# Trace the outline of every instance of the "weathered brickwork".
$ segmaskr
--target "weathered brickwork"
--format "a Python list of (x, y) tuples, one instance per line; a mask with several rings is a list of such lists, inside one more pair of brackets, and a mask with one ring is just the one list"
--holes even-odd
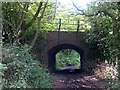
[(59, 51), (63, 49), (68, 49), (66, 48), (73, 49), (74, 49), (80, 53), (81, 56), (82, 54), (82, 65), (83, 67), (81, 68), (86, 68), (83, 66), (86, 66), (86, 62), (87, 62), (90, 56), (90, 55), (89, 51), (85, 45), (84, 36), (85, 34), (81, 32), (77, 33), (78, 32), (59, 32), (55, 31), (53, 32), (48, 32), (45, 42), (45, 43), (42, 53), (43, 56), (42, 59), (43, 62), (47, 67), (54, 68), (55, 61), (52, 59), (55, 59), (55, 54)]

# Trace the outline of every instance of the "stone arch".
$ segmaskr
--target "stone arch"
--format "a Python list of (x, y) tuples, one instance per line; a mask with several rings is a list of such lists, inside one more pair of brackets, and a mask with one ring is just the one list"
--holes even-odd
[(80, 60), (81, 67), (78, 71), (77, 69), (76, 72), (80, 72), (83, 71), (83, 63), (85, 60), (84, 61), (85, 57), (85, 53), (83, 49), (76, 45), (72, 44), (65, 43), (63, 44), (59, 44), (53, 47), (47, 52), (48, 56), (48, 67), (51, 73), (52, 72), (62, 72), (55, 69), (57, 68), (55, 66), (56, 62), (56, 57), (55, 57), (58, 52), (64, 49), (71, 49), (77, 51), (80, 55), (81, 59)]

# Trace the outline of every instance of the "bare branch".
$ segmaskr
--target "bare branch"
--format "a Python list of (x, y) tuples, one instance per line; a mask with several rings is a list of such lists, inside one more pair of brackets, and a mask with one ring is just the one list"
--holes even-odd
[[(17, 32), (19, 32), (19, 30), (24, 20), (25, 14), (22, 10), (22, 12), (21, 19), (19, 24), (18, 25), (16, 29)], [(24, 10), (27, 11), (28, 10), (29, 4), (27, 2), (24, 6)]]
[(103, 14), (107, 15), (112, 18), (113, 21), (117, 21), (116, 20), (113, 16), (114, 15), (111, 15), (108, 11), (104, 10), (98, 10), (96, 13), (92, 14), (86, 14), (85, 11), (84, 11), (80, 9), (75, 5), (73, 1), (72, 2), (73, 6), (79, 11), (82, 12), (77, 14), (78, 15), (84, 15), (88, 17), (95, 16), (99, 14), (100, 13), (105, 13)]
[(89, 17), (90, 16), (95, 16), (102, 12), (103, 11), (98, 11), (97, 13), (93, 14), (87, 14), (82, 10), (77, 7), (74, 3), (72, 0), (73, 7), (74, 6), (78, 11), (82, 12), (76, 15), (84, 15)]

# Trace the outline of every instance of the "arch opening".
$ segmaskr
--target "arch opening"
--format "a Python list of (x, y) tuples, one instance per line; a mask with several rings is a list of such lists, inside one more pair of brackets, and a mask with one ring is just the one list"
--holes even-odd
[[(77, 46), (72, 44), (60, 44), (60, 45), (57, 45), (54, 47), (52, 48), (48, 51), (48, 67), (51, 73), (52, 72), (52, 73), (78, 73), (82, 71), (83, 71), (82, 68), (83, 67), (82, 65), (84, 60), (84, 51), (81, 48)], [(73, 63), (68, 63), (67, 65), (64, 64), (64, 65), (61, 64), (62, 62), (60, 61), (60, 59), (57, 59), (60, 58), (61, 55), (63, 55), (63, 58), (61, 58), (61, 59), (63, 59), (63, 62), (65, 62), (65, 59), (68, 58), (68, 60)], [(64, 56), (62, 52), (65, 52), (66, 51), (67, 52), (68, 51), (70, 54), (69, 55), (66, 55), (67, 57), (64, 57)], [(74, 58), (76, 58), (76, 60), (69, 60)], [(76, 54), (76, 55), (73, 55), (73, 54)], [(65, 66), (65, 67), (62, 67), (62, 66)], [(64, 60), (63, 58), (65, 58)], [(75, 61), (77, 61), (75, 62)]]
[(77, 69), (80, 69), (81, 67), (81, 62), (80, 58), (81, 60), (80, 54), (76, 51), (72, 49), (64, 49), (60, 51), (56, 54), (56, 70), (69, 70), (70, 72), (74, 72), (76, 68)]

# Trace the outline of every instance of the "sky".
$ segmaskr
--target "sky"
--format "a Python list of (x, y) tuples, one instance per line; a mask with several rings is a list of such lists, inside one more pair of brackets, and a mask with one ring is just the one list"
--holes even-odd
[(86, 8), (88, 3), (89, 3), (94, 0), (57, 0), (59, 1), (57, 2), (62, 2), (65, 6), (69, 7), (73, 7), (72, 2), (73, 1), (75, 4), (76, 5), (79, 7), (84, 8)]
[[(75, 7), (74, 5), (73, 7), (72, 1), (78, 8), (82, 9), (82, 10), (87, 8), (87, 4), (88, 4), (92, 1), (94, 0), (58, 0), (56, 1), (61, 3), (62, 7), (58, 5), (57, 4), (58, 7), (57, 12), (57, 16), (60, 17), (61, 17), (61, 16), (64, 12), (64, 14), (67, 13), (65, 14), (70, 14), (71, 16), (71, 12), (78, 12), (76, 8)], [(60, 13), (62, 12), (62, 14)]]

